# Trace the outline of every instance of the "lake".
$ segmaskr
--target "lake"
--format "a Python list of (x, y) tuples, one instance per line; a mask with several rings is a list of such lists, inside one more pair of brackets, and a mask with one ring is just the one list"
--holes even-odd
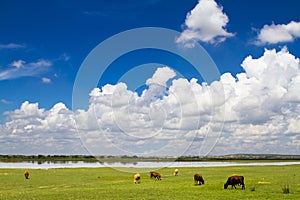
[(49, 161), (43, 162), (31, 161), (33, 162), (0, 162), (0, 168), (12, 168), (41, 169), (64, 168), (98, 168), (102, 167), (123, 168), (121, 167), (128, 168), (151, 168), (174, 167), (207, 167), (230, 166), (252, 166), (273, 165), (299, 165), (300, 161), (284, 162), (225, 162), (214, 162), (210, 161), (204, 162), (137, 162), (123, 163), (119, 162), (107, 163), (93, 162), (75, 161), (57, 162), (53, 162)]

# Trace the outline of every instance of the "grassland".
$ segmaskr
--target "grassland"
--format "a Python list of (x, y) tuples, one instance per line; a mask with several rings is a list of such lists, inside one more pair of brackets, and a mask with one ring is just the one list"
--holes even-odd
[[(215, 199), (294, 199), (300, 199), (300, 165), (291, 165), (289, 166), (247, 166), (225, 167), (201, 167), (179, 168), (179, 176), (176, 177), (172, 175), (174, 168), (164, 168), (157, 170), (162, 174), (163, 180), (159, 181), (150, 179), (149, 174), (145, 172), (141, 174), (142, 179), (140, 184), (133, 184), (133, 173), (124, 172), (110, 168), (87, 168), (65, 169), (29, 169), (30, 175), (30, 179), (25, 179), (23, 174), (25, 169), (0, 169), (0, 199), (10, 200), (25, 199), (112, 199)], [(245, 178), (246, 190), (236, 189), (230, 189), (224, 190), (223, 185), (226, 181), (227, 177), (234, 173), (244, 175)], [(194, 173), (202, 173), (205, 180), (205, 184), (200, 186), (194, 186), (193, 177)], [(282, 188), (288, 185), (289, 194), (284, 194)], [(143, 171), (140, 169), (130, 169), (134, 172)]]

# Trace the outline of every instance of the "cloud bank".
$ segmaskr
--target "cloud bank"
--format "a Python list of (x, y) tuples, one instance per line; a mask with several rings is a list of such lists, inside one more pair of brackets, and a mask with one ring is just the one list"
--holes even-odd
[[(300, 72), (299, 59), (288, 52), (286, 47), (279, 51), (266, 49), (260, 58), (246, 57), (241, 65), (245, 72), (233, 76), (229, 73), (223, 74), (219, 80), (210, 84), (200, 83), (195, 79), (175, 78), (176, 73), (169, 67), (158, 68), (154, 75), (146, 81), (148, 88), (143, 91), (141, 95), (129, 90), (124, 82), (113, 85), (106, 85), (101, 88), (95, 88), (90, 93), (89, 109), (72, 111), (62, 103), (58, 103), (49, 110), (39, 108), (38, 103), (24, 102), (20, 108), (6, 113), (8, 121), (0, 127), (0, 153), (51, 154), (74, 154), (87, 153), (82, 144), (93, 154), (104, 155), (128, 154), (133, 155), (192, 155), (242, 153), (275, 153), (300, 154), (300, 92)], [(211, 147), (212, 143), (214, 148), (211, 152), (206, 152), (206, 147)], [(170, 87), (166, 87), (167, 81), (171, 81)]]
[(187, 14), (184, 25), (184, 29), (180, 36), (176, 40), (177, 43), (180, 43), (187, 47), (194, 47), (195, 42), (199, 41), (211, 43), (217, 43), (225, 41), (227, 37), (231, 37), (235, 35), (227, 31), (225, 28), (229, 21), (228, 16), (222, 12), (223, 8), (217, 4), (214, 0), (199, 0), (198, 4)]

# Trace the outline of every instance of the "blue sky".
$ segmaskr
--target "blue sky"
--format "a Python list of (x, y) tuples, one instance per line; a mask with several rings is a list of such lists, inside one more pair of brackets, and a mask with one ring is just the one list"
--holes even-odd
[[(285, 66), (292, 66), (300, 56), (300, 27), (299, 2), (295, 0), (278, 1), (264, 0), (241, 1), (237, 0), (189, 0), (185, 1), (155, 0), (135, 1), (131, 0), (93, 1), (13, 1), (0, 1), (0, 108), (1, 142), (0, 153), (20, 153), (24, 147), (16, 148), (22, 140), (15, 140), (15, 134), (39, 137), (37, 133), (41, 128), (35, 128), (37, 123), (43, 124), (54, 108), (76, 113), (72, 108), (73, 88), (77, 73), (88, 54), (100, 43), (121, 32), (142, 27), (162, 27), (182, 33), (173, 42), (188, 49), (196, 42), (204, 48), (216, 64), (221, 78), (214, 80), (222, 84), (235, 81), (234, 92), (238, 97), (242, 90), (236, 74), (246, 74), (247, 80), (251, 82), (261, 70), (266, 65), (277, 65), (275, 61), (283, 62), (283, 70)], [(277, 130), (278, 134), (266, 149), (259, 145), (253, 150), (245, 150), (255, 141), (244, 142), (237, 152), (232, 149), (225, 153), (251, 152), (257, 153), (264, 149), (266, 153), (300, 153), (299, 146), (300, 142), (299, 129), (293, 129), (293, 123), (297, 123), (299, 119), (291, 116), (297, 116), (299, 109), (298, 98), (293, 94), (287, 95), (292, 103), (283, 104), (273, 92), (281, 89), (262, 90), (269, 96), (274, 97), (261, 102), (257, 106), (237, 109), (239, 102), (249, 102), (244, 99), (226, 101), (228, 92), (224, 85), (225, 100), (228, 104), (226, 109), (234, 104), (238, 114), (228, 114), (229, 118), (224, 120), (225, 128), (208, 127), (209, 123), (199, 124), (193, 129), (199, 134), (194, 141), (204, 141), (201, 130), (218, 129), (222, 134), (220, 146), (213, 153), (221, 155), (223, 146), (229, 138), (234, 137), (233, 128), (225, 125), (232, 121), (237, 122), (236, 130), (248, 127), (253, 134), (265, 127), (273, 127), (277, 120), (281, 119), (290, 122), (274, 129), (270, 128), (266, 136)], [(144, 85), (134, 85), (135, 75), (123, 78), (128, 81), (126, 92), (132, 92), (136, 90), (139, 97), (153, 95), (153, 91), (160, 92), (161, 88), (146, 89), (151, 88), (146, 79), (157, 80), (175, 94), (178, 90), (179, 78), (184, 77), (192, 86), (192, 78), (196, 78), (199, 85), (204, 81), (201, 76), (194, 73), (187, 62), (169, 53), (151, 49), (132, 52), (119, 58), (108, 68), (98, 85), (100, 89), (107, 84), (117, 88), (121, 76), (136, 66), (142, 66), (137, 73), (139, 79), (144, 80)], [(74, 134), (74, 127), (67, 125), (62, 129), (52, 126), (53, 135), (43, 135), (54, 143), (42, 154), (79, 153), (86, 152), (67, 140)], [(146, 144), (144, 140), (134, 142), (145, 145), (135, 152), (121, 142), (116, 143), (119, 148), (108, 147), (102, 151), (106, 153), (147, 155), (156, 152)], [(298, 63), (298, 71), (292, 71), (282, 83), (287, 92), (297, 90), (292, 80), (296, 80), (299, 69)], [(89, 151), (102, 154), (88, 142), (89, 138), (79, 135), (81, 141)], [(174, 106), (160, 102), (164, 107), (166, 125), (159, 125), (168, 131), (175, 129), (167, 125), (168, 119), (167, 108)], [(258, 114), (254, 116), (252, 112), (266, 107), (266, 101), (272, 105), (265, 113), (270, 111), (270, 115)], [(201, 145), (192, 143), (187, 154), (199, 154)], [(99, 104), (105, 100), (95, 100), (91, 98), (89, 106), (99, 106), (99, 113), (105, 112)], [(265, 81), (279, 76), (266, 69), (263, 77)], [(161, 100), (171, 96), (168, 90), (153, 96)], [(104, 90), (95, 91), (90, 96), (97, 98), (105, 93)], [(41, 118), (37, 121), (19, 122), (25, 117)], [(75, 116), (77, 125), (86, 120), (83, 116)], [(277, 151), (276, 145), (290, 145), (295, 149), (282, 148)], [(28, 150), (28, 154), (41, 151), (38, 147)], [(164, 153), (168, 154), (173, 149), (166, 144)], [(101, 130), (113, 129), (105, 122)], [(163, 66), (181, 72), (175, 75)], [(210, 14), (216, 14), (216, 20), (208, 20)], [(90, 133), (94, 130), (92, 126), (83, 129)], [(64, 142), (57, 144), (55, 138), (63, 138)], [(262, 81), (261, 88), (269, 88), (268, 84)], [(161, 148), (164, 143), (157, 139), (157, 146)], [(208, 16), (200, 9), (207, 6)], [(157, 63), (148, 68), (143, 66), (148, 63)], [(274, 63), (267, 63), (267, 55)], [(127, 127), (126, 132), (132, 133), (132, 129)], [(107, 94), (111, 94), (111, 88), (107, 88)], [(257, 69), (251, 65), (261, 66), (261, 69)], [(256, 98), (250, 98), (253, 93), (248, 94), (250, 101)], [(31, 133), (25, 128), (32, 127)], [(275, 113), (276, 108), (283, 112)], [(284, 113), (293, 113), (289, 117)], [(247, 136), (238, 136), (242, 140)], [(169, 145), (176, 145), (174, 140)], [(258, 97), (264, 93), (257, 92)], [(165, 77), (158, 73), (166, 73)], [(163, 141), (171, 141), (169, 137)], [(185, 150), (181, 150), (176, 154), (180, 154)], [(157, 68), (164, 69), (157, 72)], [(209, 81), (208, 86), (213, 87)], [(68, 131), (68, 136), (63, 136)], [(284, 143), (278, 143), (280, 139)], [(219, 133), (214, 133), (220, 137)]]
[[(135, 1), (93, 1), (86, 3), (79, 1), (46, 1), (42, 2), (34, 1), (25, 2), (21, 1), (3, 1), (1, 8), (1, 45), (18, 44), (20, 48), (1, 48), (1, 68), (5, 70), (14, 60), (23, 60), (28, 63), (44, 59), (50, 61), (53, 65), (45, 72), (30, 78), (30, 74), (25, 77), (1, 81), (1, 99), (11, 103), (1, 106), (1, 113), (6, 110), (18, 108), (21, 103), (26, 100), (39, 103), (42, 107), (49, 108), (61, 101), (71, 107), (72, 87), (76, 73), (82, 62), (89, 52), (102, 41), (115, 34), (130, 29), (149, 26), (169, 28), (180, 31), (186, 15), (197, 3), (197, 1), (190, 1), (173, 3), (173, 1), (147, 1), (143, 2)], [(221, 44), (214, 45), (201, 43), (216, 63), (221, 73), (230, 71), (234, 74), (243, 70), (240, 66), (242, 60), (249, 55), (256, 57), (261, 55), (265, 46), (250, 45), (256, 34), (254, 28), (260, 29), (264, 24), (279, 23), (286, 23), (300, 18), (297, 9), (297, 0), (284, 3), (269, 1), (246, 2), (236, 1), (217, 1), (222, 5), (230, 20), (227, 29), (232, 32), (236, 33), (236, 37), (232, 38)], [(298, 54), (297, 44), (289, 43), (281, 45), (288, 45), (289, 51)], [(51, 84), (45, 84), (41, 81), (41, 77), (46, 77), (52, 80)], [(267, 47), (276, 47), (281, 46), (276, 44)]]

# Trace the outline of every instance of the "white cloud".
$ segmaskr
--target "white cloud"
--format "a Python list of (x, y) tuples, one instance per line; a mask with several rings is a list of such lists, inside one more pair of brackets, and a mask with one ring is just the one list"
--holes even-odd
[[(196, 79), (175, 78), (175, 72), (168, 67), (159, 68), (152, 77), (147, 80), (148, 88), (140, 95), (128, 89), (125, 82), (93, 89), (90, 94), (90, 104), (87, 110), (70, 111), (63, 103), (58, 103), (48, 110), (39, 108), (37, 103), (24, 102), (19, 109), (6, 113), (8, 117), (7, 122), (0, 127), (1, 135), (0, 140), (6, 142), (0, 148), (0, 153), (15, 152), (19, 149), (19, 153), (24, 151), (28, 153), (44, 152), (57, 153), (71, 153), (84, 151), (78, 137), (91, 153), (98, 154), (167, 155), (179, 155), (184, 154), (191, 155), (206, 154), (214, 146), (212, 154), (247, 153), (277, 153), (300, 154), (300, 130), (298, 126), (300, 119), (299, 76), (300, 72), (299, 59), (288, 52), (287, 47), (279, 51), (266, 49), (260, 58), (246, 57), (242, 64), (245, 72), (238, 74), (234, 77), (229, 73), (223, 74), (219, 80), (210, 84), (198, 83)], [(153, 83), (159, 83), (162, 87), (151, 92)], [(147, 101), (143, 95), (149, 93), (158, 95), (150, 95), (152, 101)], [(165, 84), (170, 81), (170, 85)]]
[(10, 104), (13, 103), (5, 99), (1, 99), (0, 102), (4, 104)]
[(0, 126), (1, 133), (0, 138), (1, 141), (5, 141), (5, 145), (0, 147), (0, 153), (9, 154), (63, 154), (67, 152), (70, 154), (75, 154), (86, 153), (82, 146), (79, 138), (77, 137), (72, 112), (66, 108), (65, 104), (59, 103), (49, 110), (39, 108), (38, 103), (30, 103), (25, 101), (20, 108), (10, 112), (7, 112), (8, 120), (4, 125)]
[(42, 59), (37, 60), (39, 61), (27, 63), (25, 61), (21, 60), (14, 61), (9, 65), (15, 68), (13, 68), (5, 69), (1, 71), (0, 72), (0, 81), (3, 80), (7, 80), (14, 79), (22, 77), (26, 77), (35, 76), (45, 73), (48, 69), (46, 68), (52, 66), (52, 62), (48, 60)]
[(184, 29), (180, 36), (176, 40), (177, 43), (180, 43), (187, 47), (193, 47), (196, 41), (200, 41), (204, 42), (215, 43), (223, 42), (228, 37), (234, 36), (234, 34), (227, 31), (225, 28), (229, 21), (228, 16), (222, 12), (223, 8), (217, 4), (214, 0), (199, 0), (198, 4), (188, 13), (185, 20)]
[(32, 62), (28, 64), (29, 66), (34, 67), (48, 67), (52, 65), (52, 62), (48, 60), (42, 59), (40, 59), (36, 62)]
[(160, 97), (164, 95), (166, 93), (167, 85), (167, 81), (173, 78), (176, 74), (173, 70), (168, 67), (164, 67), (162, 68), (158, 68), (152, 77), (153, 78), (149, 78), (146, 82), (146, 85), (150, 87), (149, 88), (148, 90), (144, 90), (143, 95), (142, 93), (143, 100), (150, 101), (154, 98)]
[(18, 61), (14, 61), (9, 65), (13, 67), (19, 68), (23, 66), (24, 66), (25, 62), (26, 61), (20, 60), (16, 60)]
[(25, 45), (18, 44), (12, 43), (8, 43), (10, 44), (0, 44), (0, 50), (3, 49), (14, 49), (25, 48)]
[(16, 119), (37, 118), (42, 117), (45, 110), (43, 109), (39, 109), (38, 107), (38, 103), (30, 103), (27, 101), (26, 101), (21, 105), (20, 109), (14, 110), (16, 111), (6, 112), (6, 113), (12, 120)]
[(69, 61), (71, 57), (67, 54), (65, 53), (63, 53), (63, 54), (59, 56), (56, 60), (60, 61), (59, 60), (65, 61)]
[(43, 77), (42, 80), (43, 83), (47, 83), (47, 84), (51, 83), (51, 79), (49, 78)]
[(262, 29), (259, 31), (256, 42), (254, 42), (258, 45), (268, 44), (272, 44), (288, 42), (292, 42), (296, 39), (300, 37), (300, 22), (291, 21), (290, 23), (286, 24), (278, 24), (264, 25)]

